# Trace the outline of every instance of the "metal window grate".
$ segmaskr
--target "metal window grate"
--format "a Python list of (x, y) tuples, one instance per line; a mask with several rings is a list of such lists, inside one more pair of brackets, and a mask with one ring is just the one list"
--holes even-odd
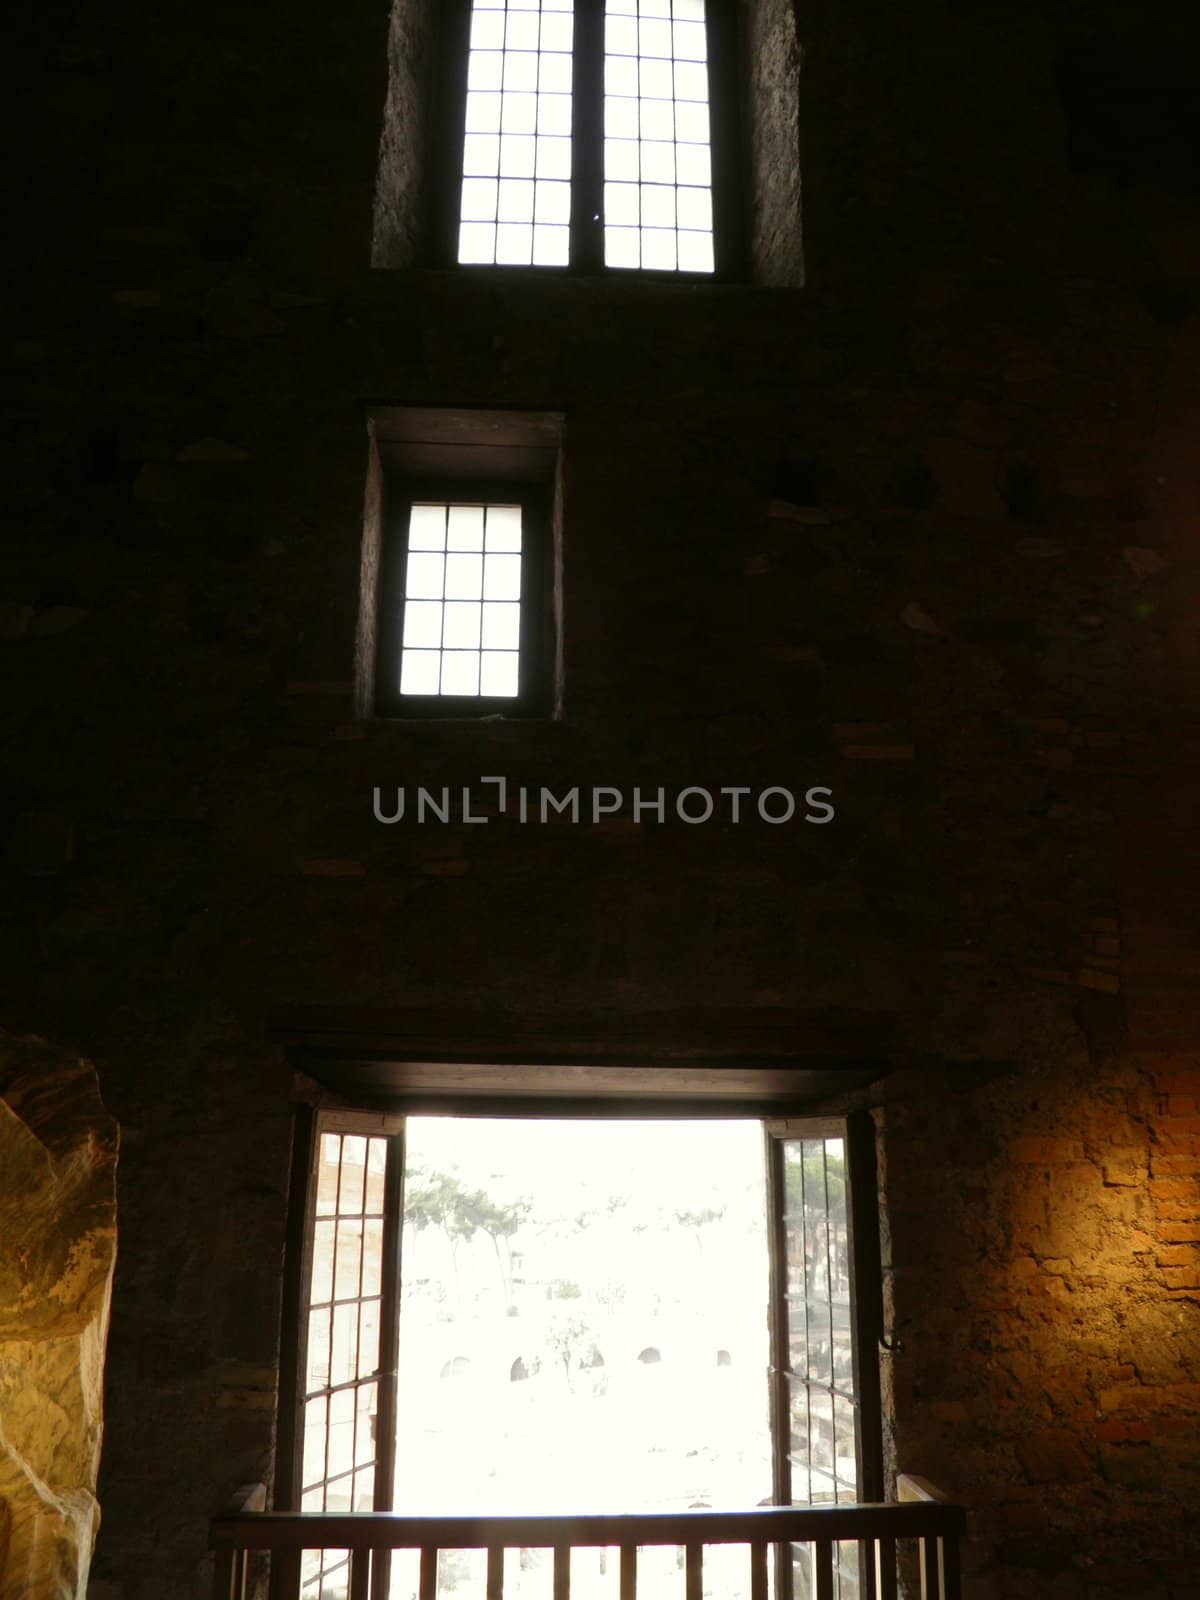
[(400, 677), (400, 695), (513, 698), (518, 695), (521, 610), (522, 514), (520, 505), (413, 503), (410, 512), (406, 555)]
[(708, 57), (705, 0), (606, 0), (604, 82), (604, 258), (608, 267), (711, 273), (714, 268), (712, 172), (710, 137)]
[(566, 265), (570, 259), (573, 3), (567, 0), (474, 0), (471, 15), (463, 168), (457, 258), (460, 264)]

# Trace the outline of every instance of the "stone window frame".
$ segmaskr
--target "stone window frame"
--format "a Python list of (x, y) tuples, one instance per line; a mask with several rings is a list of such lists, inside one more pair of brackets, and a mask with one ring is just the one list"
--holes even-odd
[[(562, 413), (375, 405), (368, 408), (369, 454), (361, 562), (355, 681), (356, 712), (360, 719), (459, 721), (561, 719), (563, 710), (562, 593)], [(406, 510), (416, 498), (480, 502), (515, 501), (522, 505), (527, 543), (523, 556), (521, 667), (524, 683), (518, 698), (426, 696), (402, 696), (387, 685), (397, 682), (403, 612), (402, 573), (406, 536)]]
[[(725, 123), (713, 145), (718, 261), (714, 274), (605, 267), (600, 264), (600, 226), (594, 226), (594, 245), (581, 244), (570, 267), (457, 265), (450, 221), (459, 178), (447, 145), (445, 105), (465, 89), (465, 32), (441, 21), (446, 0), (393, 0), (389, 29), (387, 89), (379, 148), (372, 227), (371, 265), (382, 270), (441, 269), (468, 278), (586, 278), (610, 284), (678, 281), (685, 286), (740, 282), (775, 287), (802, 287), (805, 278), (800, 205), (800, 44), (793, 0), (709, 0), (718, 47), (713, 55), (714, 114)], [(460, 16), (469, 14), (469, 0), (453, 0)]]

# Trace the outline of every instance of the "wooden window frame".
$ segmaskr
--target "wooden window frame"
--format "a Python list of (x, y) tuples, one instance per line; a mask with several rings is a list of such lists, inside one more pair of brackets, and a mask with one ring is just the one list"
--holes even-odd
[[(369, 447), (356, 648), (356, 714), (363, 719), (468, 721), (560, 718), (563, 714), (562, 585), (564, 413), (401, 405), (380, 402), (367, 405)], [(521, 693), (517, 696), (411, 696), (398, 693), (408, 510), (415, 498), (455, 504), (521, 504), (523, 513), (521, 623)]]
[[(874, 1123), (868, 1111), (837, 1117), (802, 1115), (780, 1119), (778, 1105), (744, 1103), (719, 1107), (689, 1099), (655, 1103), (653, 1112), (629, 1097), (622, 1105), (629, 1116), (681, 1120), (722, 1116), (761, 1122), (764, 1137), (769, 1278), (769, 1405), (772, 1446), (772, 1493), (775, 1504), (790, 1504), (790, 1420), (787, 1381), (788, 1347), (785, 1206), (782, 1146), (785, 1139), (841, 1137), (845, 1142), (851, 1295), (853, 1383), (857, 1400), (858, 1500), (883, 1501), (883, 1431), (878, 1356), (882, 1331), (882, 1293)], [(389, 1138), (385, 1185), (376, 1443), (396, 1438), (404, 1193), (406, 1115), (432, 1114), (419, 1095), (409, 1104), (400, 1098), (386, 1111), (302, 1104), (296, 1110), (282, 1306), (281, 1357), (274, 1505), (277, 1510), (298, 1510), (302, 1467), (307, 1327), (305, 1313), (315, 1235), (317, 1171), (321, 1134), (337, 1132)], [(518, 1119), (544, 1115), (582, 1120), (614, 1114), (612, 1106), (577, 1099), (570, 1107), (535, 1095), (519, 1095), (502, 1103), (469, 1092), (433, 1113)], [(294, 1600), (299, 1591), (299, 1552), (282, 1555), (273, 1563), (271, 1600)], [(395, 1450), (377, 1454), (374, 1509), (389, 1510), (394, 1487)], [(792, 1600), (793, 1582), (789, 1547), (779, 1547), (775, 1591), (780, 1600)], [(387, 1600), (388, 1564), (381, 1563), (371, 1600)], [(862, 1600), (875, 1600), (874, 1574), (863, 1560)]]
[(603, 257), (603, 152), (604, 0), (575, 0), (572, 98), (573, 102), (570, 255), (567, 266), (463, 264), (457, 260), (467, 85), (471, 0), (444, 0), (437, 41), (437, 75), (442, 93), (432, 98), (429, 148), (434, 156), (428, 220), (431, 265), (471, 276), (505, 274), (701, 284), (744, 281), (747, 275), (746, 251), (747, 223), (744, 203), (749, 167), (739, 103), (739, 65), (742, 55), (742, 30), (735, 0), (707, 0), (706, 12), (715, 271), (606, 267)]
[[(393, 719), (541, 718), (552, 711), (554, 667), (553, 496), (552, 485), (521, 482), (410, 478), (391, 482), (381, 550), (375, 681), (377, 715)], [(399, 691), (400, 671), (405, 603), (404, 580), (409, 513), (414, 502), (521, 505), (522, 531), (519, 660), (519, 691), (517, 696), (402, 695)]]

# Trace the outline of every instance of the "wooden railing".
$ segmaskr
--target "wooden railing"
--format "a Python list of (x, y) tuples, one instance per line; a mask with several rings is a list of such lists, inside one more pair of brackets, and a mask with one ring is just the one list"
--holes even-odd
[(570, 1600), (571, 1551), (582, 1547), (620, 1550), (619, 1600), (637, 1600), (637, 1551), (644, 1546), (676, 1546), (685, 1551), (685, 1600), (703, 1600), (703, 1550), (723, 1543), (749, 1546), (750, 1600), (767, 1600), (770, 1549), (802, 1544), (810, 1551), (812, 1600), (834, 1600), (836, 1545), (855, 1542), (866, 1555), (862, 1600), (873, 1590), (876, 1600), (898, 1600), (897, 1553), (902, 1541), (914, 1541), (919, 1551), (920, 1600), (961, 1600), (959, 1546), (966, 1514), (921, 1479), (903, 1476), (898, 1481), (900, 1503), (664, 1513), (561, 1516), (409, 1516), (387, 1513), (267, 1513), (252, 1507), (263, 1504), (259, 1487), (242, 1492), (235, 1508), (212, 1522), (210, 1544), (216, 1555), (214, 1600), (248, 1600), (248, 1573), (253, 1552), (270, 1552), (296, 1573), (301, 1552), (312, 1550), (348, 1551), (347, 1600), (370, 1600), (385, 1587), (372, 1581), (383, 1557), (395, 1550), (419, 1550), (419, 1600), (437, 1600), (438, 1552), (481, 1548), (487, 1552), (486, 1600), (503, 1600), (504, 1550), (518, 1548), (553, 1550), (553, 1600)]

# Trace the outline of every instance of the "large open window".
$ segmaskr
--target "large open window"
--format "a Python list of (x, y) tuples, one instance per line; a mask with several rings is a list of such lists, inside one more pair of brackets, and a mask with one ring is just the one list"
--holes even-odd
[[(869, 1207), (869, 1122), (765, 1122), (752, 1118), (656, 1119), (524, 1116), (365, 1117), (342, 1111), (317, 1117), (310, 1141), (294, 1325), (296, 1390), (285, 1398), (277, 1504), (305, 1511), (399, 1510), (411, 1515), (669, 1511), (848, 1502), (878, 1495), (878, 1371), (857, 1333), (861, 1299), (878, 1297), (854, 1230), (855, 1205)], [(278, 1592), (308, 1600), (344, 1600), (347, 1555), (335, 1550), (308, 1554)], [(550, 1596), (550, 1552), (511, 1552), (504, 1593), (534, 1600)], [(744, 1553), (730, 1546), (704, 1568), (705, 1596), (750, 1600)], [(572, 1577), (572, 1593), (586, 1600), (618, 1600), (616, 1552), (595, 1551)], [(438, 1600), (483, 1583), (479, 1552), (443, 1552), (438, 1569)], [(374, 1576), (374, 1600), (416, 1600), (418, 1562), (400, 1553)], [(647, 1551), (640, 1593), (669, 1598), (682, 1593), (675, 1551)], [(838, 1551), (835, 1594), (846, 1600), (869, 1594), (855, 1545)], [(808, 1566), (798, 1553), (772, 1574), (778, 1600), (807, 1597)]]

